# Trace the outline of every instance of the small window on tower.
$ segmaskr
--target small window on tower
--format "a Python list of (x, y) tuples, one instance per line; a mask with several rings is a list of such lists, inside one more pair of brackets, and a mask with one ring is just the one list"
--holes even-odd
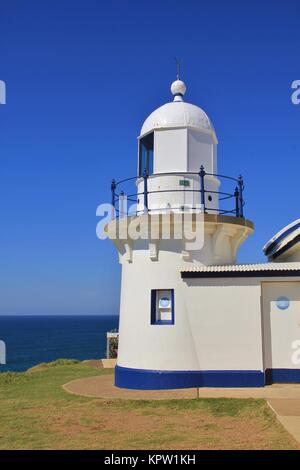
[(163, 290), (159, 289), (160, 290), (151, 290), (151, 324), (154, 325), (174, 325), (174, 289)]
[(148, 175), (149, 175), (153, 173), (153, 162), (154, 140), (154, 132), (148, 134), (144, 137), (140, 139), (139, 144), (139, 176), (143, 175), (146, 170)]

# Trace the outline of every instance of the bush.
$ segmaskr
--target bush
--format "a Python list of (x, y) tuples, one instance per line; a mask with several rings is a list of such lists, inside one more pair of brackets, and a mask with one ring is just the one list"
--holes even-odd
[(118, 337), (113, 337), (109, 338), (109, 354), (108, 359), (113, 359), (117, 358), (118, 348)]
[(79, 363), (80, 361), (76, 359), (67, 359), (61, 358), (63, 359), (58, 359), (54, 361), (47, 363), (41, 363), (28, 369), (26, 372), (28, 373), (37, 372), (53, 367), (59, 366), (72, 365)]

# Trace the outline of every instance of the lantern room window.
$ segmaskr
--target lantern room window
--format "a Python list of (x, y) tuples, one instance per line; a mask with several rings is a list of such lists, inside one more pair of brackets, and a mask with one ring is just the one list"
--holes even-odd
[(154, 142), (154, 131), (139, 139), (139, 176), (142, 176), (146, 170), (148, 175), (153, 174), (153, 164)]

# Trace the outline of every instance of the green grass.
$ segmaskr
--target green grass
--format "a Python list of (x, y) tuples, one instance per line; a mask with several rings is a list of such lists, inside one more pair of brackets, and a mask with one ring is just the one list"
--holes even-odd
[(147, 400), (109, 400), (76, 396), (63, 391), (62, 385), (74, 379), (112, 373), (109, 369), (95, 369), (84, 363), (65, 359), (34, 367), (25, 373), (0, 373), (0, 449), (156, 449), (174, 449), (179, 448), (204, 449), (296, 449), (297, 445), (281, 426), (264, 400), (244, 399), (192, 399), (155, 401)]

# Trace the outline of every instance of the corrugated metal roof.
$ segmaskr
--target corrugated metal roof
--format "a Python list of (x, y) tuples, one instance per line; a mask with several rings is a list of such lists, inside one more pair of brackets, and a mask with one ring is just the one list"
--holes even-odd
[(181, 270), (182, 273), (189, 272), (199, 272), (206, 273), (213, 272), (211, 273), (220, 272), (241, 272), (278, 271), (300, 271), (300, 262), (294, 262), (292, 263), (273, 263), (251, 264), (223, 265), (217, 266), (198, 266), (187, 268)]

